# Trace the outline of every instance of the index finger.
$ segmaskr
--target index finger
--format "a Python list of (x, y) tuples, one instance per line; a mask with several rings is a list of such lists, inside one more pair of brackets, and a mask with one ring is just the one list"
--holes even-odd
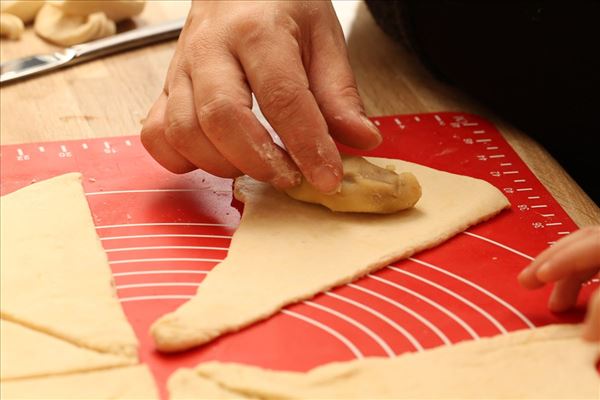
[(249, 82), (264, 115), (282, 140), (292, 158), (309, 183), (322, 192), (334, 192), (339, 188), (343, 174), (341, 158), (333, 140), (329, 134), (326, 122), (309, 87), (308, 79), (304, 67), (298, 42), (292, 35), (279, 33), (241, 44), (236, 50)]

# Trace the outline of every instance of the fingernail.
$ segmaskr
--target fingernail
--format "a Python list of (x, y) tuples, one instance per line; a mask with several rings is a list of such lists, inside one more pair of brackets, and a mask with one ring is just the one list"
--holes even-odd
[(375, 124), (366, 116), (365, 115), (361, 115), (361, 119), (363, 123), (372, 133), (375, 138), (376, 138), (377, 142), (373, 147), (377, 147), (381, 143), (383, 139), (379, 130)]
[(311, 174), (311, 180), (312, 185), (316, 187), (321, 192), (329, 194), (334, 193), (338, 191), (341, 185), (341, 180), (339, 174), (330, 166), (326, 165), (322, 165), (314, 169)]

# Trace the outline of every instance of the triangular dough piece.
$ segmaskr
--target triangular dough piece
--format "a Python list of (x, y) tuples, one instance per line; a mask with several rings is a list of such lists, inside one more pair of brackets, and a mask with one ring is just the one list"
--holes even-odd
[(127, 320), (116, 296), (106, 255), (96, 234), (94, 225), (82, 187), (80, 174), (68, 174), (37, 183), (2, 197), (0, 201), (1, 248), (0, 269), (0, 309), (2, 318), (13, 321), (71, 342), (78, 346), (104, 352), (133, 357), (137, 355), (137, 339)]
[(229, 390), (215, 382), (201, 376), (193, 370), (185, 368), (180, 368), (169, 377), (168, 384), (169, 400), (209, 399), (213, 400), (220, 399), (247, 399), (247, 396), (237, 392)]
[(9, 380), (79, 372), (112, 367), (131, 365), (137, 363), (137, 359), (133, 357), (125, 357), (81, 348), (62, 340), (9, 321), (0, 320), (0, 377), (2, 381)]
[[(460, 343), (456, 345), (441, 347), (421, 353), (412, 353), (394, 358), (371, 358), (354, 361), (327, 364), (305, 373), (279, 372), (236, 364), (207, 363), (199, 365), (195, 370), (177, 370), (167, 384), (175, 399), (210, 398), (214, 384), (223, 391), (247, 398), (274, 399), (372, 399), (376, 398), (399, 399), (484, 399), (532, 399), (598, 399), (600, 392), (600, 379), (595, 368), (597, 345), (580, 340), (580, 326), (555, 325), (535, 330), (519, 331), (503, 336)], [(213, 386), (193, 385), (191, 375), (194, 371), (201, 382), (212, 381)]]
[(348, 282), (387, 265), (394, 260), (405, 258), (417, 252), (437, 245), (472, 225), (489, 218), (510, 204), (499, 190), (483, 180), (443, 172), (412, 163), (386, 159), (371, 159), (372, 162), (383, 167), (393, 165), (397, 171), (410, 171), (416, 176), (422, 187), (423, 195), (414, 209), (388, 215), (372, 215), (331, 212), (323, 207), (297, 201), (265, 184), (243, 177), (236, 180), (235, 189), (236, 197), (245, 203), (241, 224), (233, 237), (227, 258), (209, 273), (198, 290), (196, 296), (173, 312), (164, 316), (154, 324), (151, 331), (158, 348), (163, 351), (179, 351), (205, 343), (225, 333), (237, 330), (273, 314), (286, 305), (309, 298), (318, 293)]
[(154, 380), (146, 365), (138, 365), (130, 367), (115, 368), (99, 371), (42, 378), (3, 382), (0, 391), (2, 400), (23, 399), (41, 399), (80, 400), (84, 399), (129, 400), (137, 399), (150, 400), (159, 398)]

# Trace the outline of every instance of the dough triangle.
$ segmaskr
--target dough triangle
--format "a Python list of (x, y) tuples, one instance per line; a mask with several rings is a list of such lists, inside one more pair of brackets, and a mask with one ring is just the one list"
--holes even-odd
[(73, 343), (78, 346), (104, 352), (133, 357), (137, 355), (137, 339), (123, 312), (112, 284), (112, 277), (107, 258), (98, 238), (81, 184), (81, 174), (71, 173), (37, 183), (2, 197), (0, 203), (1, 241), (0, 276), (0, 311), (2, 317)]
[[(354, 361), (327, 364), (305, 373), (271, 371), (237, 364), (208, 363), (199, 365), (195, 370), (179, 369), (170, 378), (168, 386), (172, 399), (211, 398), (214, 386), (223, 392), (247, 398), (274, 399), (456, 399), (552, 399), (599, 399), (600, 379), (595, 368), (597, 344), (585, 342), (580, 338), (580, 326), (555, 325), (537, 329), (514, 332), (507, 335), (460, 343), (452, 346), (439, 347), (422, 353), (412, 353), (393, 358), (370, 358)], [(210, 381), (212, 386), (199, 384)], [(193, 374), (198, 377), (195, 383)]]
[(152, 375), (146, 365), (138, 365), (129, 367), (115, 368), (99, 371), (32, 379), (3, 382), (0, 388), (0, 398), (8, 400), (17, 399), (41, 399), (80, 400), (84, 399), (129, 400), (137, 399), (150, 400), (159, 398)]
[(198, 289), (196, 296), (173, 312), (162, 317), (153, 326), (151, 331), (158, 348), (163, 351), (179, 351), (205, 343), (225, 333), (238, 330), (273, 314), (286, 305), (309, 298), (318, 293), (348, 282), (387, 265), (391, 262), (439, 244), (472, 225), (489, 218), (510, 205), (500, 191), (485, 181), (444, 172), (411, 163), (385, 159), (370, 159), (374, 163), (381, 166), (394, 165), (397, 172), (410, 171), (416, 176), (422, 187), (423, 195), (414, 209), (390, 215), (370, 215), (346, 213), (334, 213), (320, 206), (303, 203), (292, 199), (269, 186), (246, 177), (236, 180), (235, 189), (236, 197), (246, 203), (241, 224), (233, 237), (227, 258), (210, 272)]
[(135, 364), (138, 360), (134, 357), (126, 357), (105, 353), (101, 353), (76, 346), (68, 342), (62, 340), (9, 321), (0, 320), (0, 377), (2, 381), (78, 372)]

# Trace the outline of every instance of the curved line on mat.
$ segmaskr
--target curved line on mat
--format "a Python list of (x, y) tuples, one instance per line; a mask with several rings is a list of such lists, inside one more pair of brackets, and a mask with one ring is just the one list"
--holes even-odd
[(109, 261), (109, 264), (113, 265), (114, 264), (124, 264), (134, 263), (157, 262), (212, 262), (219, 263), (223, 261), (222, 259), (195, 258), (148, 258), (144, 259), (129, 259)]
[(508, 246), (488, 238), (469, 232), (464, 231), (463, 234), (482, 240), (495, 245), (525, 258), (529, 260), (534, 260), (534, 258), (526, 254), (519, 251)]
[[(424, 350), (420, 343), (416, 339), (413, 335), (408, 332), (407, 330), (385, 315), (380, 312), (357, 301), (335, 293), (329, 292), (324, 292), (324, 294), (337, 299), (341, 301), (345, 302), (363, 310), (373, 315), (382, 320), (391, 326), (403, 336), (419, 351)], [(392, 357), (397, 354), (392, 350), (392, 355), (387, 354)], [(349, 284), (348, 286), (353, 285)]]
[(100, 237), (100, 241), (117, 240), (138, 239), (143, 238), (169, 238), (173, 237), (182, 238), (202, 238), (225, 239), (231, 239), (233, 235), (214, 235), (192, 234), (150, 234), (146, 235), (138, 235), (122, 236)]
[(112, 275), (113, 277), (128, 276), (144, 275), (161, 274), (207, 274), (211, 271), (195, 270), (147, 270), (143, 271), (135, 271), (127, 272), (113, 273)]
[(126, 224), (106, 225), (96, 226), (96, 229), (125, 228), (123, 227), (134, 227), (157, 226), (193, 226), (216, 227), (235, 227), (235, 225), (227, 224), (205, 223), (197, 223), (187, 222), (183, 223), (161, 222), (155, 223), (136, 223)]
[(370, 329), (361, 323), (346, 315), (330, 308), (314, 302), (310, 301), (303, 301), (303, 304), (319, 309), (325, 312), (335, 316), (349, 323), (357, 328), (362, 331), (374, 340), (384, 351), (389, 357), (393, 357), (396, 355), (391, 348), (383, 339)]
[(536, 327), (526, 316), (513, 306), (506, 301), (491, 292), (480, 286), (460, 276), (450, 272), (444, 269), (421, 260), (409, 257), (409, 261), (410, 260), (421, 265), (435, 270), (447, 275), (468, 285), (483, 293), (502, 305), (512, 312), (520, 319), (530, 328), (533, 329)]
[(175, 188), (171, 189), (140, 189), (120, 190), (106, 191), (90, 192), (84, 193), (88, 196), (102, 195), (121, 194), (144, 193), (152, 193), (175, 192), (201, 192), (206, 191), (211, 189), (207, 188), (200, 188), (192, 189)]
[(364, 288), (355, 284), (346, 285), (352, 288), (366, 293), (370, 295), (378, 298), (400, 309), (409, 314), (426, 326), (446, 345), (450, 345), (452, 343), (447, 336), (436, 326), (430, 321), (421, 315), (410, 308), (402, 304), (383, 295), (366, 288)]
[(121, 248), (105, 249), (105, 252), (110, 253), (118, 252), (135, 251), (160, 250), (166, 250), (170, 249), (175, 250), (207, 250), (224, 251), (228, 251), (228, 248), (219, 247), (203, 246), (149, 246), (145, 247), (139, 247)]
[(186, 282), (163, 282), (159, 283), (148, 283), (132, 284), (118, 285), (114, 287), (118, 290), (127, 289), (137, 288), (156, 287), (196, 287), (200, 286), (200, 283)]
[(150, 300), (160, 300), (183, 299), (191, 299), (194, 295), (151, 295), (149, 296), (139, 296), (127, 297), (119, 298), (120, 302), (143, 301)]
[(374, 275), (368, 274), (367, 276), (370, 278), (410, 294), (414, 296), (427, 303), (433, 307), (437, 309), (453, 320), (469, 333), (473, 339), (479, 339), (480, 337), (473, 328), (469, 325), (457, 315), (438, 303), (415, 291), (396, 283), (380, 277)]
[(355, 358), (360, 359), (364, 358), (364, 356), (360, 350), (346, 337), (332, 328), (322, 323), (311, 318), (295, 312), (293, 311), (282, 309), (281, 313), (295, 318), (301, 320), (318, 328), (328, 333), (337, 339), (345, 345), (353, 354)]
[(386, 267), (395, 271), (412, 277), (416, 279), (426, 283), (440, 290), (457, 299), (472, 308), (478, 312), (498, 329), (501, 333), (505, 334), (509, 332), (492, 316), (487, 312), (477, 305), (462, 296), (447, 288), (432, 281), (409, 272), (400, 269), (392, 266)]

